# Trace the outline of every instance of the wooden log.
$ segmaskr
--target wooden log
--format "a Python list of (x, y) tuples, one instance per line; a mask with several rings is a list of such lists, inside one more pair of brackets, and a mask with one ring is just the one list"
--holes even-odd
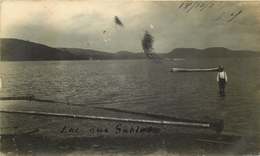
[(29, 100), (29, 101), (34, 99), (34, 96), (32, 95), (27, 95), (29, 96), (24, 96), (10, 97), (0, 97), (0, 100)]
[(70, 114), (58, 113), (43, 112), (33, 111), (26, 111), (6, 110), (0, 110), (0, 113), (9, 113), (22, 114), (29, 115), (48, 116), (59, 117), (70, 118), (85, 119), (96, 120), (115, 121), (123, 122), (142, 123), (149, 124), (166, 125), (179, 126), (184, 127), (203, 128), (207, 128), (211, 129), (216, 130), (220, 128), (222, 131), (223, 127), (223, 122), (205, 123), (195, 122), (175, 121), (156, 120), (136, 119), (126, 118), (106, 117), (101, 116), (81, 115)]
[(174, 72), (214, 72), (218, 71), (218, 68), (202, 68), (198, 69), (186, 68), (172, 68), (171, 71)]

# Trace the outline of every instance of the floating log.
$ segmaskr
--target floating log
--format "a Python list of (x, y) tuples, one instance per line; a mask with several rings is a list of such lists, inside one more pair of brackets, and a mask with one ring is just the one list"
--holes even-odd
[(0, 100), (31, 100), (35, 99), (33, 95), (29, 95), (27, 96), (23, 96), (9, 97), (0, 97)]
[(8, 136), (6, 137), (14, 136), (29, 135), (39, 132), (40, 130), (41, 129), (37, 128), (30, 130), (26, 130), (22, 131), (15, 127), (15, 130), (9, 130), (5, 132), (3, 130), (0, 132), (0, 136), (3, 137)]
[(214, 72), (218, 71), (219, 68), (202, 68), (198, 69), (184, 68), (173, 68), (172, 67), (171, 72)]
[(2, 78), (0, 76), (0, 88), (1, 90), (3, 85), (2, 84)]
[(46, 116), (61, 117), (70, 118), (85, 119), (96, 120), (115, 121), (125, 122), (140, 123), (152, 124), (161, 125), (168, 125), (184, 127), (203, 128), (207, 128), (215, 130), (218, 134), (219, 133), (223, 130), (224, 126), (223, 120), (210, 123), (195, 122), (175, 121), (155, 120), (136, 119), (126, 118), (106, 117), (101, 116), (81, 115), (70, 114), (58, 113), (43, 112), (33, 111), (25, 111), (5, 110), (0, 110), (1, 113), (12, 113), (30, 115)]
[(192, 122), (206, 123), (208, 122), (206, 122), (195, 120), (188, 119), (178, 118), (171, 116), (164, 115), (160, 114), (156, 114), (147, 112), (137, 112), (126, 110), (119, 109), (115, 108), (111, 108), (105, 107), (96, 106), (93, 108), (99, 109), (111, 111), (115, 112), (126, 113), (131, 114), (140, 115), (148, 117), (155, 118), (162, 120), (175, 121)]
[(217, 140), (203, 139), (196, 139), (196, 141), (209, 143), (218, 144), (232, 145), (236, 144), (234, 142), (230, 142), (222, 140)]
[(36, 97), (33, 95), (29, 95), (27, 96), (21, 96), (5, 97), (0, 97), (0, 100), (6, 101), (11, 100), (19, 100), (32, 101), (41, 102), (54, 103), (67, 105), (78, 106), (84, 106), (84, 104), (78, 104), (66, 102), (58, 101), (51, 100), (45, 99), (34, 98)]

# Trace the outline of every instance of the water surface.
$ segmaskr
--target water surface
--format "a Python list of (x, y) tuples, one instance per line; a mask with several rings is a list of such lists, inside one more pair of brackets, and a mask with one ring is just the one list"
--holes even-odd
[[(250, 135), (259, 136), (260, 126), (259, 108), (260, 100), (260, 60), (257, 58), (222, 58), (220, 59), (180, 59), (164, 61), (161, 63), (148, 60), (133, 60), (89, 61), (45, 61), (5, 62), (1, 62), (0, 67), (1, 76), (3, 80), (3, 87), (1, 91), (1, 96), (20, 96), (29, 94), (33, 94), (38, 98), (74, 103), (78, 103), (91, 106), (103, 106), (141, 112), (146, 112), (167, 115), (182, 118), (203, 120), (216, 119), (224, 119), (226, 132)], [(214, 67), (220, 64), (224, 65), (228, 75), (227, 96), (224, 98), (218, 96), (218, 91), (215, 72), (197, 72), (175, 73), (169, 72), (171, 67), (186, 67), (190, 68), (205, 67)]]

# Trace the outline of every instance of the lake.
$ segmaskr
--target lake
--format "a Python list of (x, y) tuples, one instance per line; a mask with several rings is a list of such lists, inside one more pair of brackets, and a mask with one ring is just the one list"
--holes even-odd
[[(101, 106), (118, 109), (132, 111), (153, 113), (181, 118), (201, 120), (223, 119), (225, 124), (224, 131), (233, 134), (258, 137), (260, 136), (260, 71), (260, 58), (217, 58), (215, 59), (183, 59), (165, 60), (161, 62), (146, 60), (134, 60), (82, 61), (48, 61), (0, 62), (0, 74), (2, 78), (2, 88), (0, 94), (2, 96), (21, 96), (31, 94), (40, 99), (45, 99), (91, 106)], [(175, 67), (186, 68), (209, 68), (218, 66), (220, 64), (224, 66), (228, 76), (228, 84), (226, 90), (226, 97), (218, 97), (218, 86), (216, 80), (216, 72), (170, 72), (170, 68)]]

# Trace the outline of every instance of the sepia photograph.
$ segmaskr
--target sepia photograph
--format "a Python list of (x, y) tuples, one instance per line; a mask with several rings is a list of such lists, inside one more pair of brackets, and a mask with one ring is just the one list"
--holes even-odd
[(226, 156), (247, 155), (256, 156), (260, 154), (260, 1), (170, 1), (148, 0), (0, 0), (0, 155), (7, 156), (86, 156), (188, 156), (192, 155), (201, 156), (222, 155)]

